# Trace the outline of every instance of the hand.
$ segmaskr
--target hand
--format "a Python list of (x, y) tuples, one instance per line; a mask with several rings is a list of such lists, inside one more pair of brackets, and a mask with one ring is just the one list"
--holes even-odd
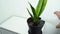
[(60, 23), (56, 25), (56, 28), (60, 28)]
[(60, 19), (60, 11), (57, 11), (53, 13), (56, 14), (59, 19)]

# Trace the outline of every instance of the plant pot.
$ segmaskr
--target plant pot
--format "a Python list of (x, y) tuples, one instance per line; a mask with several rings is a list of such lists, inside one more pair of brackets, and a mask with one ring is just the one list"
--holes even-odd
[(42, 34), (42, 28), (45, 22), (46, 21), (41, 20), (41, 18), (39, 18), (38, 25), (36, 26), (33, 25), (33, 21), (32, 18), (28, 18), (27, 22), (29, 27), (28, 33), (31, 34)]

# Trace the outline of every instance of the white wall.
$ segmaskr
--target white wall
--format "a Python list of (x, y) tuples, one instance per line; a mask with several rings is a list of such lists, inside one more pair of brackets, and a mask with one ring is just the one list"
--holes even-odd
[[(43, 13), (42, 15), (43, 19), (55, 25), (58, 24), (59, 20), (55, 14), (54, 13), (55, 11), (59, 11), (60, 9), (60, 3), (59, 5), (60, 1), (59, 3), (60, 0), (48, 0), (48, 2), (46, 8)], [(43, 18), (43, 16), (44, 16), (44, 17)]]
[[(35, 7), (36, 7), (38, 0), (0, 0), (0, 23), (9, 17), (13, 15), (20, 16), (28, 18), (29, 17), (29, 13), (28, 15), (26, 8), (27, 6), (30, 10), (31, 11), (30, 7), (29, 6), (27, 1), (28, 1)], [(60, 1), (59, 3), (60, 0), (48, 0), (47, 6), (46, 7), (42, 15), (41, 14), (42, 19), (51, 23), (55, 25), (57, 24), (58, 21), (59, 23), (58, 17), (57, 19), (56, 15), (52, 14), (55, 12), (53, 11), (60, 10), (60, 3), (59, 5)]]

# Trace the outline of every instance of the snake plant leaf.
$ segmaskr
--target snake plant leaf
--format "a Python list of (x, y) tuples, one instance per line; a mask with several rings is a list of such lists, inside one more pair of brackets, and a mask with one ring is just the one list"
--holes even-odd
[(33, 18), (33, 16), (29, 11), (27, 7), (27, 10), (30, 16)]
[(31, 7), (34, 18), (33, 19), (34, 24), (36, 24), (36, 23), (38, 19), (36, 18), (38, 18), (36, 12), (35, 13), (35, 9), (29, 2), (30, 7)]
[(31, 8), (33, 14), (36, 18), (36, 15), (35, 8), (28, 2)]
[(39, 0), (38, 4), (36, 8), (36, 9), (37, 17), (41, 9), (43, 2), (43, 0)]
[(45, 8), (46, 5), (48, 0), (43, 0), (43, 3), (41, 9), (39, 13), (39, 17), (40, 16)]

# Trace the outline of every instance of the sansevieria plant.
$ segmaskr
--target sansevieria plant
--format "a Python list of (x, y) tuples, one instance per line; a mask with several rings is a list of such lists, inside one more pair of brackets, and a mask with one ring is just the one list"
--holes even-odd
[(35, 8), (28, 2), (31, 8), (32, 12), (31, 14), (30, 12), (27, 7), (27, 10), (29, 14), (33, 20), (33, 22), (36, 26), (39, 19), (39, 17), (42, 13), (45, 8), (46, 4), (47, 4), (47, 0), (39, 0), (39, 1), (36, 8)]

